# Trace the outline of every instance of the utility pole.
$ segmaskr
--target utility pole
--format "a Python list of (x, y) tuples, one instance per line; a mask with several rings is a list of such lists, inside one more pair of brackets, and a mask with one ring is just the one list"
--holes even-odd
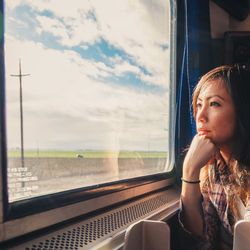
[(19, 74), (17, 75), (10, 75), (13, 77), (17, 77), (19, 78), (20, 90), (20, 125), (21, 141), (21, 167), (24, 168), (24, 145), (23, 128), (23, 105), (22, 88), (22, 77), (28, 76), (31, 74), (22, 74), (21, 67), (21, 59), (19, 59)]

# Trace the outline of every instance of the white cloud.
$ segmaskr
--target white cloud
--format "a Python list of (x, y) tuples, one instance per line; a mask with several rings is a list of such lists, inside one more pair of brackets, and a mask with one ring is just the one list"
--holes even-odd
[[(40, 26), (36, 28), (38, 33), (49, 32), (57, 37), (62, 45), (73, 46), (78, 45), (86, 50), (88, 45), (95, 43), (98, 39), (103, 38), (112, 45), (125, 51), (135, 63), (132, 64), (117, 55), (110, 60), (113, 68), (100, 61), (96, 62), (81, 58), (79, 54), (70, 50), (55, 50), (33, 41), (20, 41), (10, 35), (6, 34), (6, 68), (8, 128), (8, 135), (9, 147), (19, 146), (19, 87), (18, 79), (9, 76), (18, 73), (18, 59), (22, 58), (22, 72), (32, 74), (23, 79), (24, 113), (25, 143), (26, 147), (36, 147), (38, 143), (40, 147), (75, 148), (96, 148), (101, 146), (118, 145), (121, 141), (128, 149), (137, 148), (144, 149), (148, 147), (148, 140), (157, 141), (155, 149), (166, 149), (166, 134), (164, 130), (167, 119), (164, 115), (168, 101), (167, 96), (137, 91), (124, 82), (124, 86), (118, 85), (111, 82), (105, 83), (96, 80), (101, 77), (116, 76), (122, 76), (129, 72), (133, 73), (147, 84), (152, 84), (165, 87), (168, 77), (169, 51), (163, 52), (160, 45), (168, 42), (167, 7), (159, 5), (167, 1), (135, 1), (113, 0), (105, 1), (101, 0), (81, 1), (83, 0), (64, 1), (62, 9), (62, 0), (48, 0), (44, 1), (22, 0), (18, 1), (6, 1), (9, 8), (13, 8), (21, 3), (31, 5), (34, 10), (39, 11), (49, 10), (56, 18), (35, 15)], [(147, 76), (138, 65), (144, 68), (152, 74)]]
[[(21, 2), (30, 4), (35, 10), (44, 11), (44, 10), (51, 11), (55, 17), (53, 22), (51, 18), (42, 17), (37, 15), (37, 19), (41, 25), (37, 32), (48, 31), (56, 36), (59, 36), (59, 42), (63, 45), (72, 46), (81, 45), (86, 47), (86, 44), (93, 44), (101, 38), (105, 39), (108, 43), (121, 49), (131, 56), (137, 64), (145, 68), (151, 73), (151, 77), (142, 75), (142, 79), (151, 80), (150, 84), (162, 86), (166, 86), (166, 79), (168, 79), (167, 70), (169, 63), (169, 50), (163, 51), (162, 46), (169, 42), (169, 37), (168, 2), (163, 0), (154, 1), (140, 0), (136, 1), (110, 0), (107, 1), (99, 0), (84, 1), (80, 0), (72, 2), (64, 0), (62, 8), (62, 0), (50, 0), (45, 1), (23, 0)], [(90, 16), (95, 15), (96, 20)]]
[(113, 71), (115, 71), (117, 75), (122, 75), (129, 72), (134, 74), (139, 75), (141, 71), (140, 70), (139, 68), (135, 66), (128, 63), (129, 62), (124, 61), (124, 62), (115, 65), (115, 70)]
[[(161, 96), (149, 93), (139, 93), (127, 87), (101, 83), (86, 76), (99, 74), (102, 69), (108, 71), (107, 66), (101, 63), (95, 63), (81, 58), (76, 52), (68, 51), (58, 51), (46, 48), (42, 44), (31, 42), (21, 42), (10, 36), (6, 36), (6, 66), (8, 129), (9, 147), (19, 145), (19, 92), (18, 80), (9, 75), (18, 73), (18, 59), (22, 57), (22, 72), (32, 74), (23, 80), (24, 116), (25, 142), (27, 147), (36, 147), (38, 142), (40, 147), (80, 147), (108, 147), (109, 143), (113, 145), (123, 141), (129, 148), (145, 148), (149, 136), (158, 138), (160, 132), (162, 140), (158, 145), (158, 149), (167, 146), (163, 142), (166, 135), (164, 131), (164, 119), (162, 115), (166, 108), (167, 100)], [(137, 70), (126, 65), (121, 67), (120, 72)]]
[(41, 26), (36, 28), (39, 35), (40, 34), (43, 32), (47, 32), (51, 33), (57, 37), (58, 37), (61, 39), (68, 39), (68, 35), (66, 31), (66, 27), (63, 24), (63, 23), (58, 20), (49, 17), (43, 16), (38, 16), (37, 19), (39, 22)]

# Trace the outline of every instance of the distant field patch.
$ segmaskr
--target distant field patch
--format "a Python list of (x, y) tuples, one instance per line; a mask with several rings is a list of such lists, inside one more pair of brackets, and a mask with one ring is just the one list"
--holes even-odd
[[(31, 157), (50, 158), (104, 158), (112, 158), (116, 157), (123, 158), (166, 158), (167, 156), (167, 152), (160, 152), (154, 151), (150, 152), (144, 151), (123, 151), (119, 152), (101, 151), (49, 151), (51, 150), (43, 151), (36, 151), (31, 150), (29, 151), (25, 151), (24, 153), (24, 157), (27, 158)], [(17, 157), (21, 157), (21, 155), (20, 151), (16, 150), (11, 150), (9, 151), (8, 152), (8, 157), (17, 158)]]

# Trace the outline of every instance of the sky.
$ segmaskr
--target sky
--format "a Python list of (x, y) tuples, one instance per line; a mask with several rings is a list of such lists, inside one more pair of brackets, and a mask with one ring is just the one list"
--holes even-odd
[(169, 10), (168, 1), (162, 0), (72, 0), (13, 0), (5, 2), (5, 50), (7, 117), (7, 140), (9, 149), (20, 148), (20, 114), (19, 79), (10, 75), (19, 73), (19, 60), (21, 59), (22, 74), (31, 74), (22, 78), (24, 129), (24, 149), (79, 150), (136, 150), (167, 151), (168, 130), (169, 82)]

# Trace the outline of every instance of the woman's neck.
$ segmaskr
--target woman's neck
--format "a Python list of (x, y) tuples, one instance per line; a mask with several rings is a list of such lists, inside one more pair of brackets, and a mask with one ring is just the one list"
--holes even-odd
[(226, 163), (227, 165), (231, 159), (232, 153), (232, 148), (228, 146), (226, 147), (221, 147), (220, 149), (220, 153)]

